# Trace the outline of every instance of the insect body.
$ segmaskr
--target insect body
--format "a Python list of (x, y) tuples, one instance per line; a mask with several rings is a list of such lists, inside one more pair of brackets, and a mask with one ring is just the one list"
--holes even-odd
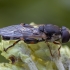
[[(54, 41), (60, 38), (59, 37), (58, 35), (60, 34), (60, 28), (58, 28), (58, 27), (51, 24), (46, 24), (48, 25), (40, 26), (38, 28), (30, 27), (30, 24), (29, 26), (27, 25), (22, 25), (24, 26), (20, 25), (14, 25), (6, 27), (0, 29), (0, 34), (3, 38), (4, 40), (7, 39), (12, 39), (10, 40), (15, 39), (16, 39), (16, 40), (21, 38), (26, 39), (27, 38), (32, 40), (32, 37), (35, 41), (35, 39), (40, 40), (44, 40), (42, 41), (46, 40), (49, 41)], [(41, 27), (42, 27), (42, 28), (41, 29)], [(43, 31), (43, 29), (44, 29), (44, 30)], [(52, 39), (53, 37), (53, 40)]]
[(62, 27), (63, 28), (59, 28), (58, 26), (50, 24), (43, 25), (39, 26), (36, 28), (28, 24), (22, 24), (24, 25), (19, 24), (21, 25), (14, 25), (6, 27), (0, 29), (0, 35), (2, 36), (3, 40), (17, 40), (14, 44), (10, 46), (6, 49), (4, 49), (5, 51), (9, 48), (13, 46), (21, 40), (24, 40), (25, 43), (30, 44), (35, 44), (42, 41), (51, 42), (58, 44), (54, 41), (56, 41), (60, 42), (60, 38), (62, 41), (62, 43), (68, 42), (70, 37), (70, 35), (66, 28)]

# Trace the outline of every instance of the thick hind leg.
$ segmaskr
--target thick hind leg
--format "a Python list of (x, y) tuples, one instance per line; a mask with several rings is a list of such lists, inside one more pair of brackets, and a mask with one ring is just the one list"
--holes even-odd
[(47, 45), (49, 49), (51, 56), (53, 57), (55, 55), (53, 55), (49, 44), (47, 42)]
[(60, 47), (58, 49), (58, 54), (60, 57), (60, 54), (61, 44)]
[(20, 40), (21, 39), (18, 40), (11, 45), (7, 48), (6, 49), (4, 48), (5, 53), (9, 48), (10, 48), (17, 44)]
[(61, 45), (60, 42), (54, 42), (56, 41), (52, 42), (57, 45), (60, 45), (60, 47), (58, 49), (58, 54), (60, 57), (60, 51)]

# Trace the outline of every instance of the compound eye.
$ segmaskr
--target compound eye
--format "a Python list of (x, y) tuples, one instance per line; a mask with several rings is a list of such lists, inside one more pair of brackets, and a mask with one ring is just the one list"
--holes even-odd
[(40, 32), (44, 32), (44, 26), (40, 26), (39, 29)]
[(65, 43), (69, 41), (70, 35), (66, 27), (63, 26), (61, 29), (61, 31), (62, 43)]

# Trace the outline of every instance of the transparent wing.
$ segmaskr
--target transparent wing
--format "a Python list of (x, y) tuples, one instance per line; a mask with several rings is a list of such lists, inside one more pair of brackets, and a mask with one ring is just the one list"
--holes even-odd
[[(39, 36), (39, 33), (38, 28), (31, 28), (25, 27), (19, 24), (20, 25), (14, 25), (6, 27), (0, 29), (0, 35), (10, 37), (19, 37), (30, 36)], [(37, 34), (38, 35), (36, 35), (36, 34)]]

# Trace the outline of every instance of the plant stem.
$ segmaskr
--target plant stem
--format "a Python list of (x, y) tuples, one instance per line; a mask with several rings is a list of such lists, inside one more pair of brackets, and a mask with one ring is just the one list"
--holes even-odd
[(65, 70), (64, 66), (63, 65), (63, 64), (60, 59), (55, 59), (52, 61), (54, 61), (58, 69), (59, 70)]
[(27, 62), (25, 64), (27, 68), (28, 66), (28, 70), (38, 70), (34, 62), (31, 58), (28, 58)]

